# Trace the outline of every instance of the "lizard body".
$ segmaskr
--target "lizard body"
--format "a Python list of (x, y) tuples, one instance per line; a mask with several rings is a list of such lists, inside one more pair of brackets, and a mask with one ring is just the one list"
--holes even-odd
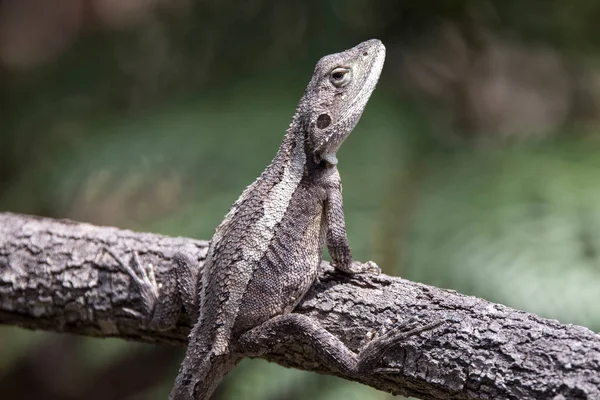
[(393, 337), (372, 340), (358, 355), (308, 317), (291, 313), (316, 279), (323, 249), (326, 243), (334, 267), (347, 273), (380, 272), (375, 262), (361, 263), (352, 260), (345, 229), (340, 177), (337, 168), (336, 152), (357, 123), (379, 78), (385, 58), (385, 48), (379, 40), (369, 40), (343, 52), (323, 57), (318, 63), (275, 158), (257, 179), (244, 191), (216, 230), (209, 247), (202, 276), (198, 276), (197, 262), (184, 255), (176, 255), (175, 266), (159, 293), (153, 274), (146, 272), (136, 261), (137, 271), (118, 260), (139, 287), (151, 327), (167, 329), (176, 323), (183, 306), (188, 317), (195, 322), (191, 331), (186, 355), (170, 396), (173, 400), (208, 399), (226, 373), (244, 356), (263, 354), (278, 343), (277, 335), (309, 337), (314, 348), (323, 360), (353, 376), (377, 372), (378, 355)]

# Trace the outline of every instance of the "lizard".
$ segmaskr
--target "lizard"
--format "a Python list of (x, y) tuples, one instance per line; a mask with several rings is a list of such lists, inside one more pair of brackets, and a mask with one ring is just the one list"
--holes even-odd
[(226, 374), (245, 356), (259, 356), (278, 344), (278, 336), (308, 338), (316, 353), (325, 362), (353, 377), (390, 370), (377, 367), (383, 348), (407, 334), (399, 334), (375, 338), (356, 354), (309, 317), (292, 312), (317, 278), (323, 250), (326, 245), (334, 267), (346, 274), (380, 273), (379, 267), (372, 261), (364, 263), (353, 260), (346, 233), (340, 176), (337, 167), (337, 151), (358, 122), (377, 83), (384, 64), (386, 50), (381, 41), (372, 38), (348, 50), (321, 58), (301, 99), (277, 154), (260, 176), (246, 188), (217, 228), (210, 242), (202, 273), (196, 260), (185, 254), (176, 254), (166, 282), (159, 288), (151, 268), (146, 272), (135, 255), (132, 267), (110, 252), (139, 288), (149, 326), (162, 330), (174, 326), (183, 310), (193, 323), (186, 353), (170, 395), (171, 400), (208, 399)]

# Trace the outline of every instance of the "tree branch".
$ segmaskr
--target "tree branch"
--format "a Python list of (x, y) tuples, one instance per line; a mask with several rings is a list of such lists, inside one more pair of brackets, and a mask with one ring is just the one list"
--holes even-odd
[[(286, 366), (344, 377), (390, 392), (428, 399), (600, 399), (600, 336), (583, 327), (568, 325), (469, 296), (384, 275), (351, 277), (336, 273), (324, 262), (318, 281), (297, 308), (297, 312), (310, 316), (354, 350), (359, 350), (373, 335), (392, 330), (406, 330), (437, 321), (443, 322), (439, 327), (409, 337), (389, 349), (381, 366), (399, 368), (401, 372), (352, 378), (324, 366), (308, 344), (282, 339), (282, 345), (264, 358)], [(148, 342), (185, 344), (190, 327), (189, 321), (181, 320), (174, 329), (164, 332), (152, 331), (145, 327), (142, 320), (132, 316), (126, 309), (143, 313), (138, 292), (105, 249), (109, 248), (127, 260), (137, 251), (142, 262), (156, 265), (157, 280), (162, 281), (176, 251), (185, 251), (203, 260), (208, 242), (184, 238), (176, 238), (67, 221), (5, 213), (0, 213), (0, 322), (30, 328), (103, 337), (117, 337)]]

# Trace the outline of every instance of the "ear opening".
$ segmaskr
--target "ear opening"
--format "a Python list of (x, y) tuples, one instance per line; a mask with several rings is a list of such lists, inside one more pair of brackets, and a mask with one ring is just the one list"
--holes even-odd
[(327, 114), (323, 113), (325, 114), (320, 114), (317, 119), (316, 124), (319, 129), (324, 129), (328, 127), (331, 123), (331, 117)]

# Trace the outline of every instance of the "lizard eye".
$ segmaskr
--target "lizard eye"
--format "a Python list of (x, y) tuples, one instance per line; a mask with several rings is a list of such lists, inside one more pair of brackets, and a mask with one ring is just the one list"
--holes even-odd
[(351, 81), (352, 77), (351, 70), (348, 68), (344, 68), (340, 67), (332, 70), (330, 76), (330, 80), (333, 85), (337, 87), (342, 87), (346, 85)]

